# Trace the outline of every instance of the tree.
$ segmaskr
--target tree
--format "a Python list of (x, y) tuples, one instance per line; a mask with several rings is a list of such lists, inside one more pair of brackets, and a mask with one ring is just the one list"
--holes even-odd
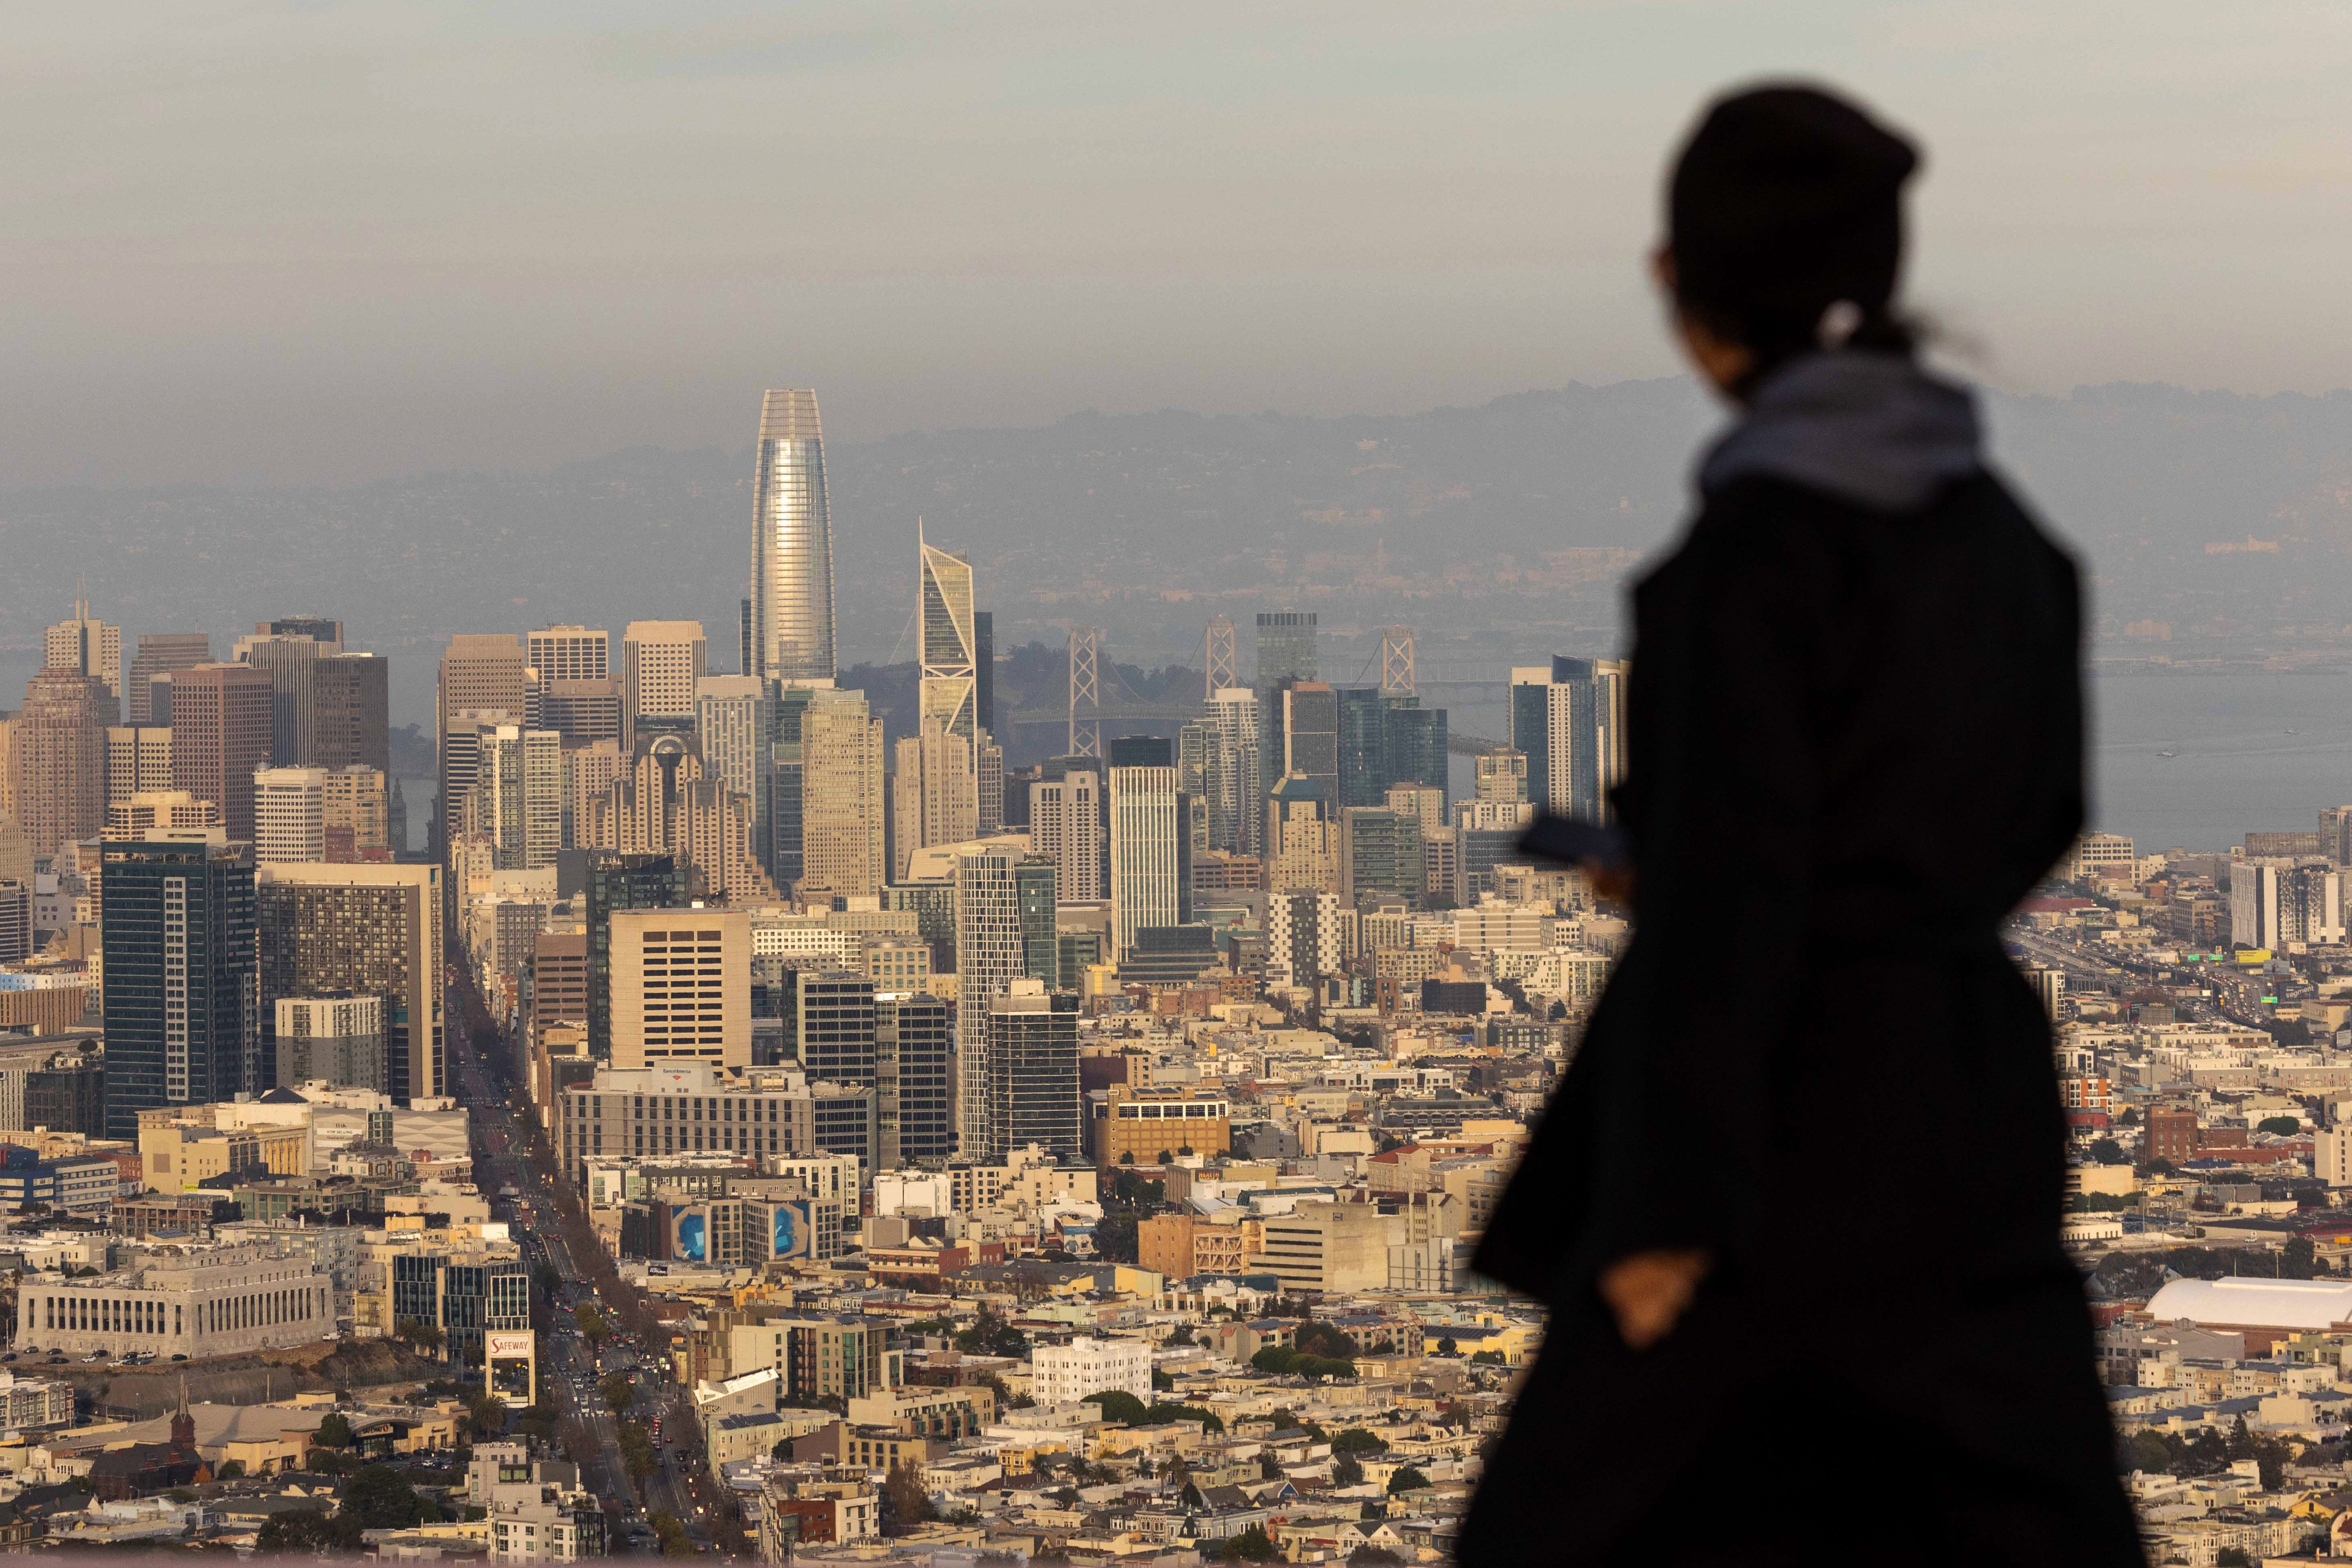
[[(1165, 1372), (1154, 1367), (1151, 1373), (1152, 1387), (1155, 1393), (1172, 1392), (1175, 1386), (1173, 1377)], [(1182, 1342), (1187, 1343), (1192, 1342), (1190, 1335), (1186, 1335)], [(1171, 1338), (1171, 1344), (1178, 1342), (1175, 1339)]]
[(2091, 1142), (2088, 1152), (2094, 1162), (2103, 1164), (2122, 1164), (2127, 1163), (2127, 1156), (2119, 1142), (2111, 1137), (2103, 1137)]
[(467, 1401), (469, 1423), (476, 1435), (492, 1437), (501, 1435), (506, 1427), (509, 1408), (503, 1398), (486, 1393), (472, 1395)]
[(362, 1527), (354, 1521), (339, 1515), (331, 1518), (324, 1510), (303, 1509), (271, 1515), (263, 1524), (257, 1539), (257, 1549), (264, 1554), (282, 1553), (318, 1556), (331, 1551), (352, 1552), (362, 1544)]
[(1506, 1358), (1500, 1351), (1482, 1350), (1473, 1353), (1469, 1359), (1472, 1363), (1500, 1366), (1507, 1364)]
[(1426, 1488), (1431, 1484), (1427, 1476), (1417, 1468), (1409, 1465), (1401, 1468), (1391, 1476), (1385, 1489), (1392, 1496), (1411, 1490)]
[(879, 1496), (880, 1526), (883, 1535), (900, 1535), (919, 1525), (937, 1520), (939, 1514), (921, 1483), (919, 1472), (895, 1461), (890, 1465)]
[(2281, 1115), (2263, 1119), (2256, 1124), (2256, 1131), (2272, 1133), (2284, 1137), (2292, 1137), (2302, 1131), (2301, 1119), (2292, 1116)]
[(621, 1422), (618, 1426), (618, 1443), (621, 1449), (625, 1467), (632, 1477), (640, 1479), (656, 1468), (656, 1453), (649, 1435), (644, 1426), (632, 1422)]
[(634, 1381), (626, 1373), (615, 1373), (605, 1376), (599, 1384), (600, 1394), (610, 1409), (618, 1416), (625, 1416), (635, 1403), (636, 1392)]
[(551, 1298), (560, 1292), (563, 1282), (562, 1275), (549, 1263), (542, 1261), (534, 1266), (532, 1272), (533, 1282), (541, 1292)]
[(1348, 1427), (1332, 1436), (1331, 1447), (1336, 1456), (1359, 1456), (1368, 1453), (1385, 1451), (1389, 1446), (1386, 1441), (1374, 1433), (1360, 1427)]
[(2227, 1457), (2232, 1461), (2255, 1458), (2254, 1440), (2243, 1416), (2240, 1415), (2233, 1423), (2226, 1441)]
[(1294, 1337), (1294, 1347), (1301, 1352), (1333, 1358), (1352, 1360), (1357, 1352), (1357, 1345), (1345, 1332), (1328, 1323), (1311, 1321), (1300, 1325)]
[(1255, 1562), (1271, 1562), (1280, 1557), (1279, 1549), (1270, 1541), (1262, 1526), (1254, 1524), (1242, 1532), (1228, 1539), (1224, 1544), (1223, 1554), (1226, 1561)]
[(1024, 1355), (1030, 1347), (1026, 1337), (990, 1307), (982, 1306), (972, 1327), (956, 1334), (957, 1348), (964, 1353), (1014, 1358)]
[(1401, 1564), (1404, 1560), (1388, 1550), (1368, 1542), (1357, 1547), (1347, 1559), (1350, 1568), (1362, 1568), (1366, 1565)]
[(424, 1504), (405, 1474), (387, 1465), (365, 1465), (349, 1479), (342, 1490), (340, 1514), (352, 1518), (362, 1530), (410, 1528), (420, 1521)]
[(697, 1553), (678, 1517), (666, 1510), (656, 1510), (648, 1517), (648, 1522), (654, 1531), (659, 1542), (661, 1554), (665, 1556), (691, 1556)]
[(446, 1341), (446, 1336), (439, 1327), (413, 1319), (400, 1320), (395, 1331), (396, 1336), (407, 1342), (420, 1353), (431, 1352), (437, 1353)]
[(2278, 1263), (2278, 1273), (2283, 1279), (2311, 1279), (2317, 1271), (2315, 1243), (2307, 1237), (2296, 1236), (2289, 1238), (2282, 1247)]
[(578, 1331), (590, 1343), (593, 1349), (600, 1349), (602, 1344), (612, 1334), (612, 1327), (603, 1313), (592, 1305), (583, 1304), (575, 1310), (574, 1317)]
[(1147, 1423), (1149, 1408), (1140, 1399), (1122, 1390), (1107, 1390), (1086, 1395), (1084, 1402), (1096, 1403), (1100, 1406), (1107, 1419), (1128, 1425), (1139, 1425)]
[(1355, 1458), (1344, 1456), (1336, 1457), (1332, 1468), (1332, 1482), (1335, 1487), (1344, 1489), (1361, 1485), (1365, 1478), (1362, 1467)]
[(1460, 1353), (1457, 1343), (1454, 1337), (1447, 1335), (1440, 1338), (1436, 1350), (1437, 1356), (1444, 1357), (1457, 1357)]
[(2251, 1559), (2244, 1550), (2235, 1547), (2224, 1547), (2220, 1549), (2216, 1559), (2217, 1568), (2251, 1568)]
[(334, 1450), (349, 1447), (353, 1440), (352, 1431), (347, 1417), (339, 1413), (330, 1413), (320, 1422), (315, 1433), (313, 1440), (319, 1447)]

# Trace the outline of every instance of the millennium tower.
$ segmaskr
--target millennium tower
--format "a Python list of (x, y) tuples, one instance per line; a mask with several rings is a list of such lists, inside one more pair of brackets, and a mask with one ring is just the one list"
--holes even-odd
[(831, 539), (816, 395), (809, 388), (765, 392), (759, 439), (751, 609), (751, 675), (781, 680), (831, 679), (835, 673)]

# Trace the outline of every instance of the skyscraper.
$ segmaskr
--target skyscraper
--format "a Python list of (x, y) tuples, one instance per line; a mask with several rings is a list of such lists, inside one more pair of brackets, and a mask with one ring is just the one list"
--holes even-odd
[(1109, 771), (1111, 887), (1116, 956), (1123, 960), (1134, 948), (1139, 929), (1174, 926), (1182, 921), (1184, 902), (1176, 770), (1171, 766), (1112, 767)]
[(1624, 661), (1579, 659), (1555, 656), (1549, 666), (1518, 667), (1511, 669), (1511, 745), (1526, 755), (1528, 799), (1554, 813), (1601, 823), (1612, 819), (1608, 795), (1624, 772)]
[(672, 856), (595, 852), (589, 854), (586, 881), (588, 968), (588, 1031), (591, 1056), (606, 1062), (612, 1057), (612, 918), (619, 910), (677, 908), (688, 903), (687, 867)]
[(220, 1101), (268, 1087), (261, 1056), (255, 873), (247, 845), (184, 842), (109, 842), (103, 851), (102, 937), (108, 967), (104, 1000), (107, 1056), (104, 1091), (107, 1137), (136, 1140), (141, 1110)]
[(98, 679), (112, 705), (104, 714), (106, 725), (121, 722), (121, 668), (120, 628), (91, 617), (86, 596), (78, 595), (73, 616), (46, 629), (44, 641), (45, 668), (68, 670)]
[(831, 679), (836, 671), (830, 524), (817, 399), (811, 389), (768, 390), (763, 400), (755, 479), (755, 536), (751, 574), (754, 667), (748, 673), (773, 679)]
[[(257, 868), (261, 1026), (274, 1035), (277, 999), (346, 993), (383, 997), (385, 1040), (384, 1082), (374, 1086), (397, 1100), (448, 1093), (443, 991), (443, 872), (435, 865), (284, 863)], [(266, 1043), (265, 1059), (274, 1060), (274, 1040)]]
[(107, 800), (110, 806), (127, 800), (134, 794), (150, 793), (173, 788), (169, 729), (148, 726), (117, 726), (107, 731)]
[(871, 979), (860, 972), (805, 970), (793, 974), (791, 1037), (797, 1040), (800, 1064), (811, 1079), (865, 1085), (877, 1084), (876, 989)]
[(280, 767), (258, 770), (254, 776), (254, 858), (260, 863), (318, 862), (325, 861), (325, 771), (313, 768)]
[(784, 817), (790, 763), (780, 757), (777, 788), (777, 859), (782, 865), (788, 849), (798, 849), (798, 878), (809, 889), (860, 897), (876, 893), (886, 881), (884, 723), (869, 714), (864, 693), (821, 687), (808, 691), (808, 700), (798, 708), (798, 793), (793, 802), (800, 823), (796, 845)]
[(1318, 677), (1317, 612), (1279, 611), (1259, 613), (1256, 617), (1256, 660), (1255, 685), (1261, 693), (1271, 689), (1286, 679), (1315, 680)]
[(610, 677), (610, 633), (604, 629), (559, 624), (527, 633), (526, 643), (527, 664), (538, 670), (542, 681), (598, 680)]
[(681, 733), (691, 730), (695, 719), (697, 686), (707, 673), (708, 647), (703, 626), (698, 621), (635, 621), (625, 626), (622, 649), (621, 694), (625, 749), (642, 728)]
[(446, 858), (448, 837), (457, 826), (463, 794), (471, 787), (478, 727), (482, 721), (519, 723), (526, 721), (526, 653), (520, 641), (509, 634), (453, 634), (437, 674), (435, 723), (438, 787), (430, 844), (436, 859)]
[(973, 744), (926, 716), (918, 733), (898, 742), (891, 807), (893, 840), (890, 857), (894, 879), (904, 879), (914, 850), (930, 846), (967, 842), (979, 836), (979, 796)]
[(1050, 991), (1037, 980), (1022, 977), (989, 1004), (986, 1019), (989, 1040), (985, 1090), (988, 1097), (986, 1156), (994, 1160), (1034, 1142), (1057, 1158), (1075, 1159), (1081, 1154), (1082, 1114), (1077, 1042), (1077, 996), (1072, 993)]
[(755, 677), (741, 675), (705, 676), (698, 684), (696, 699), (696, 735), (709, 775), (746, 800), (751, 814), (754, 853), (764, 868), (772, 862), (771, 823), (772, 745), (777, 726), (772, 685)]
[(1041, 779), (1030, 784), (1030, 830), (1033, 847), (1038, 855), (1051, 860), (1057, 868), (1060, 898), (1072, 902), (1093, 901), (1103, 898), (1103, 808), (1097, 773), (1076, 769), (1054, 779)]
[(1234, 854), (1255, 856), (1263, 852), (1265, 835), (1264, 790), (1260, 705), (1251, 689), (1235, 687), (1218, 689), (1207, 704), (1202, 721), (1213, 730), (1213, 748), (1204, 766), (1208, 847)]
[(878, 993), (873, 999), (878, 1096), (880, 1161), (886, 1165), (946, 1161), (957, 1152), (953, 1009), (929, 993)]
[(155, 718), (150, 708), (150, 680), (155, 675), (212, 662), (208, 633), (142, 633), (138, 637), (135, 656), (126, 677), (129, 725), (168, 724), (168, 718)]
[(173, 672), (171, 752), (174, 786), (218, 805), (229, 840), (248, 842), (254, 837), (254, 773), (269, 763), (272, 742), (272, 683), (267, 672), (247, 665), (215, 663)]
[(923, 539), (919, 520), (919, 722), (935, 723), (943, 731), (971, 743), (977, 731), (977, 665), (972, 569), (966, 556), (932, 547)]
[(390, 775), (388, 684), (389, 660), (373, 653), (342, 652), (321, 657), (311, 668), (310, 752), (301, 759), (303, 764), (335, 770), (361, 765)]
[(1328, 805), (1339, 800), (1339, 696), (1328, 685), (1307, 680), (1287, 681), (1278, 692), (1280, 752), (1276, 778), (1302, 778), (1314, 781)]
[(612, 1063), (617, 1068), (629, 1069), (693, 1060), (731, 1072), (751, 1067), (751, 934), (749, 915), (738, 910), (674, 908), (613, 910), (608, 926)]
[(958, 856), (954, 879), (955, 947), (958, 974), (958, 1040), (963, 1105), (962, 1147), (967, 1153), (1003, 1148), (992, 1140), (989, 1047), (991, 1007), (1024, 973), (1026, 962), (1016, 869), (1024, 858), (1018, 849), (992, 844)]
[(972, 616), (976, 721), (980, 730), (993, 733), (996, 727), (993, 678), (994, 650), (992, 613), (975, 609)]
[(28, 679), (24, 708), (10, 723), (6, 760), (15, 814), (37, 858), (55, 855), (62, 846), (95, 837), (103, 826), (107, 798), (106, 764), (110, 702), (101, 680), (69, 668), (49, 668)]
[(263, 670), (269, 676), (272, 690), (272, 740), (270, 760), (277, 766), (310, 765), (316, 752), (315, 726), (316, 713), (315, 671), (320, 659), (341, 652), (340, 643), (322, 642), (309, 635), (258, 632), (237, 639), (231, 653), (235, 661)]
[(498, 869), (536, 869), (553, 865), (561, 844), (562, 779), (560, 737), (552, 731), (528, 729), (518, 724), (483, 724), (478, 729), (474, 784), (459, 820), (491, 842), (493, 866)]
[(1024, 952), (1023, 971), (1028, 977), (1042, 981), (1050, 990), (1061, 984), (1058, 921), (1057, 868), (1052, 861), (1031, 854), (1015, 866), (1014, 876)]

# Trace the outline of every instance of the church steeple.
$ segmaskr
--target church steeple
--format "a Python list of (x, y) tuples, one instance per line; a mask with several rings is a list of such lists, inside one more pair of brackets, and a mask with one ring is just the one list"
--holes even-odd
[(173, 1447), (184, 1453), (194, 1454), (195, 1444), (195, 1432), (194, 1420), (188, 1406), (184, 1373), (179, 1379), (178, 1404), (171, 1424), (171, 1444)]

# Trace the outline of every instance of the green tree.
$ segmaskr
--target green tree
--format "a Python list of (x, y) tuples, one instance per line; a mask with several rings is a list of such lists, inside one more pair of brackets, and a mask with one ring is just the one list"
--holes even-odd
[(549, 1263), (542, 1261), (534, 1266), (532, 1272), (533, 1282), (541, 1292), (551, 1298), (560, 1293), (563, 1282), (562, 1275)]
[(919, 1472), (895, 1461), (890, 1466), (879, 1496), (880, 1526), (883, 1535), (900, 1535), (921, 1524), (937, 1520), (938, 1512), (922, 1484)]
[(2310, 1279), (2318, 1272), (2315, 1244), (2308, 1237), (2295, 1236), (2284, 1242), (2277, 1265), (2279, 1276), (2285, 1279)]
[(503, 1434), (509, 1417), (509, 1408), (504, 1399), (486, 1392), (470, 1396), (467, 1403), (469, 1423), (474, 1433), (480, 1436), (494, 1437)]
[(1350, 1568), (1379, 1568), (1383, 1565), (1402, 1563), (1403, 1559), (1388, 1550), (1367, 1542), (1359, 1546), (1351, 1552), (1347, 1561)]
[(618, 1441), (625, 1467), (632, 1477), (640, 1479), (656, 1468), (657, 1463), (655, 1449), (648, 1433), (645, 1427), (635, 1423), (621, 1422), (618, 1427)]
[(359, 1469), (343, 1486), (339, 1513), (355, 1520), (362, 1530), (410, 1528), (421, 1521), (424, 1504), (405, 1474), (386, 1465), (367, 1465)]
[(663, 1556), (696, 1556), (695, 1549), (682, 1523), (676, 1515), (666, 1510), (656, 1510), (648, 1517), (648, 1523), (654, 1531)]
[(1440, 1338), (1436, 1350), (1437, 1356), (1444, 1357), (1454, 1357), (1460, 1354), (1457, 1343), (1454, 1337), (1447, 1335)]
[(1084, 1402), (1096, 1403), (1100, 1406), (1107, 1419), (1131, 1426), (1146, 1424), (1149, 1407), (1134, 1395), (1122, 1390), (1108, 1390), (1087, 1395)]
[(1152, 1387), (1155, 1393), (1171, 1392), (1175, 1388), (1174, 1378), (1165, 1372), (1154, 1367), (1151, 1375)]
[(1029, 1349), (1029, 1341), (1016, 1328), (991, 1308), (982, 1306), (972, 1327), (956, 1334), (957, 1348), (964, 1353), (1011, 1358), (1024, 1356)]
[(2235, 1547), (2224, 1547), (2220, 1549), (2216, 1559), (2217, 1568), (2251, 1568), (2251, 1559), (2244, 1550)]
[(600, 1347), (612, 1334), (612, 1327), (604, 1315), (593, 1305), (583, 1304), (574, 1310), (574, 1319), (578, 1331), (594, 1350)]
[(2256, 1131), (2272, 1133), (2284, 1137), (2294, 1137), (2302, 1131), (2302, 1122), (2298, 1117), (2281, 1115), (2264, 1119), (2257, 1123)]
[(1430, 1486), (1430, 1481), (1426, 1475), (1417, 1468), (1408, 1465), (1401, 1468), (1391, 1476), (1386, 1489), (1391, 1496)]
[(1254, 1524), (1238, 1534), (1228, 1539), (1223, 1545), (1223, 1557), (1228, 1561), (1264, 1563), (1276, 1560), (1280, 1555), (1279, 1549), (1270, 1541), (1262, 1526)]
[(1354, 1458), (1342, 1455), (1335, 1458), (1332, 1468), (1332, 1485), (1342, 1489), (1363, 1484), (1364, 1473), (1361, 1464)]
[(256, 1541), (262, 1554), (292, 1554), (319, 1556), (336, 1552), (353, 1552), (362, 1545), (362, 1527), (353, 1520), (338, 1515), (331, 1517), (323, 1510), (302, 1509), (272, 1515), (263, 1524)]
[(614, 1373), (604, 1377), (599, 1384), (600, 1394), (610, 1409), (618, 1416), (625, 1415), (635, 1403), (636, 1389), (633, 1380), (627, 1373)]
[(1348, 1427), (1332, 1436), (1331, 1446), (1335, 1455), (1352, 1456), (1385, 1451), (1389, 1446), (1385, 1440), (1369, 1430), (1360, 1427)]
[(414, 1319), (402, 1319), (397, 1326), (395, 1335), (410, 1343), (419, 1353), (437, 1353), (446, 1342), (446, 1336), (439, 1327)]
[(1469, 1359), (1472, 1363), (1500, 1366), (1507, 1364), (1506, 1358), (1500, 1351), (1482, 1350), (1472, 1354)]
[(2233, 1423), (2226, 1441), (2227, 1458), (2232, 1461), (2255, 1458), (2254, 1440), (2243, 1416), (2240, 1415)]
[(330, 1413), (320, 1422), (312, 1439), (319, 1447), (333, 1450), (340, 1450), (350, 1447), (353, 1439), (352, 1431), (347, 1417), (339, 1413)]

